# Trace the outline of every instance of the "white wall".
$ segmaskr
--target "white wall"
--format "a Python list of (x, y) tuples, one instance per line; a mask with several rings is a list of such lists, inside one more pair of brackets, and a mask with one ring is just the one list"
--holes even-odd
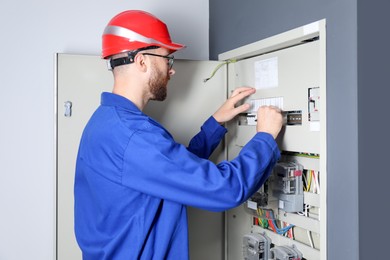
[(175, 57), (193, 59), (208, 59), (209, 41), (208, 31), (209, 27), (209, 0), (194, 1), (166, 0), (121, 1), (117, 0), (86, 0), (82, 1), (70, 0), (55, 1), (45, 0), (32, 1), (2, 0), (0, 4), (0, 72), (1, 78), (0, 91), (0, 260), (48, 260), (54, 258), (54, 207), (55, 203), (54, 138), (54, 53), (59, 52), (93, 54), (100, 55), (100, 42), (102, 30), (110, 18), (121, 11), (128, 9), (142, 9), (153, 13), (164, 21), (170, 29), (173, 40), (188, 45), (187, 49), (177, 53)]

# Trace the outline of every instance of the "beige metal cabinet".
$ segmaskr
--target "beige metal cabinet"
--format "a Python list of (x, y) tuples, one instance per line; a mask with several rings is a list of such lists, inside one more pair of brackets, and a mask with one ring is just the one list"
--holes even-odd
[[(107, 70), (106, 62), (97, 56), (63, 54), (57, 54), (56, 59), (57, 69), (56, 81), (57, 119), (57, 143), (56, 147), (57, 155), (57, 222), (57, 260), (81, 259), (81, 253), (75, 240), (73, 224), (73, 192), (75, 161), (82, 131), (89, 118), (100, 103), (100, 94), (104, 91), (111, 91), (113, 84), (111, 72)], [(145, 112), (163, 124), (168, 129), (178, 142), (187, 144), (191, 137), (199, 131), (201, 124), (226, 100), (226, 68), (206, 83), (202, 82), (220, 62), (213, 61), (198, 61), (176, 60), (174, 66), (176, 73), (172, 78), (168, 87), (168, 99), (164, 102), (150, 102)], [(189, 224), (191, 255), (192, 259), (207, 259), (210, 255), (219, 260), (223, 257), (224, 239), (223, 241), (224, 218), (223, 213), (215, 213), (189, 208)], [(222, 145), (217, 148), (212, 158), (215, 162), (221, 160), (225, 157)]]

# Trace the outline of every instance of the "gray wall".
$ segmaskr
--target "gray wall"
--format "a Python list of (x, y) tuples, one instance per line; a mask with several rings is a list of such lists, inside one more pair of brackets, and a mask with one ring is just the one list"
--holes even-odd
[(0, 69), (1, 82), (0, 90), (0, 260), (52, 260), (54, 255), (55, 236), (55, 206), (54, 129), (55, 118), (54, 109), (54, 52), (61, 52), (100, 55), (102, 30), (111, 17), (125, 9), (141, 9), (151, 12), (160, 18), (168, 25), (173, 40), (188, 45), (188, 48), (175, 54), (175, 57), (189, 59), (207, 59), (209, 55), (208, 49), (209, 7), (208, 0), (193, 1), (171, 0), (128, 1), (116, 0), (60, 0), (56, 1), (48, 0), (29, 1), (11, 0), (1, 0), (0, 5), (1, 56)]
[[(328, 259), (335, 260), (359, 260), (358, 177), (358, 155), (358, 121), (357, 104), (358, 98), (357, 69), (357, 0), (330, 0), (326, 1), (312, 0), (297, 0), (293, 1), (275, 0), (271, 1), (251, 0), (240, 1), (236, 0), (210, 0), (210, 59), (218, 59), (218, 54), (315, 21), (325, 18), (327, 19), (327, 96), (328, 104), (327, 108), (328, 122), (327, 132), (328, 144), (328, 203), (327, 207), (328, 225)], [(361, 259), (381, 259), (379, 258), (371, 258), (361, 257)], [(366, 219), (366, 225), (370, 222)], [(369, 188), (374, 189), (375, 185)]]
[(389, 135), (390, 131), (388, 107), (390, 94), (389, 76), (390, 72), (390, 35), (389, 31), (390, 20), (389, 16), (390, 2), (385, 0), (376, 0), (372, 1), (358, 0), (358, 93), (359, 169), (359, 207), (360, 259), (389, 259), (390, 252), (389, 243), (390, 226), (387, 222), (389, 214), (390, 186), (390, 171), (388, 167), (390, 140)]

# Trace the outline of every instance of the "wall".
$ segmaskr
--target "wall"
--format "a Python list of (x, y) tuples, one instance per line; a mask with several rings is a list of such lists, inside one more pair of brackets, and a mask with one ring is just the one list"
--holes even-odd
[[(356, 0), (330, 0), (326, 1), (298, 0), (292, 1), (276, 0), (270, 1), (248, 0), (244, 1), (228, 0), (210, 0), (210, 59), (218, 59), (218, 54), (318, 20), (327, 18), (327, 105), (328, 171), (328, 204), (327, 208), (328, 226), (328, 259), (353, 260), (359, 259), (358, 184), (358, 161), (357, 78), (357, 5)], [(378, 258), (361, 258), (365, 259), (380, 259)]]
[(390, 213), (389, 207), (390, 191), (389, 185), (390, 177), (388, 166), (390, 141), (389, 135), (390, 131), (388, 107), (390, 94), (389, 81), (390, 42), (389, 25), (389, 18), (390, 2), (383, 0), (368, 1), (358, 0), (358, 97), (359, 165), (359, 231), (360, 259), (389, 259), (389, 242), (390, 226), (385, 222)]
[(151, 12), (165, 21), (170, 29), (173, 40), (188, 45), (187, 49), (178, 53), (176, 57), (192, 59), (208, 59), (208, 0), (194, 1), (166, 0), (123, 1), (115, 0), (110, 1), (96, 0), (74, 1), (76, 0), (60, 1), (39, 0), (35, 1), (17, 1), (3, 0), (0, 4), (1, 57), (0, 70), (1, 75), (0, 114), (1, 121), (0, 136), (0, 260), (38, 259), (43, 260), (54, 259), (54, 193), (55, 189), (54, 148), (54, 52), (63, 52), (100, 55), (100, 39), (103, 28), (111, 17), (125, 9), (143, 9)]

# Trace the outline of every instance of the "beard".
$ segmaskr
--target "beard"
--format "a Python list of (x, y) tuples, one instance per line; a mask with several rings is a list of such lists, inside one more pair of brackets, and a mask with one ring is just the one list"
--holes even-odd
[(151, 96), (151, 100), (162, 101), (166, 100), (167, 94), (167, 85), (170, 78), (169, 74), (156, 69), (156, 66), (153, 70), (151, 78), (149, 80), (149, 85)]

